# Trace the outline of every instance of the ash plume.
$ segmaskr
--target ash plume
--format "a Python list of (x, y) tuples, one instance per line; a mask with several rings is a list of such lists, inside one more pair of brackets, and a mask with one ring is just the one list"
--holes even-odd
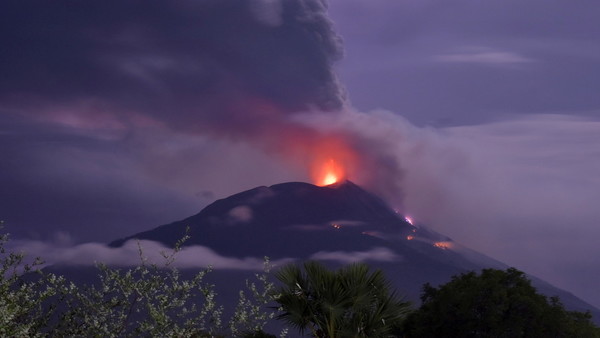
[(343, 105), (344, 96), (331, 67), (342, 55), (341, 40), (335, 33), (327, 16), (325, 3), (319, 0), (265, 1), (217, 1), (213, 0), (157, 1), (114, 0), (91, 2), (60, 0), (56, 1), (5, 2), (1, 6), (1, 38), (4, 44), (1, 62), (0, 98), (3, 108), (34, 113), (58, 114), (67, 107), (90, 108), (92, 114), (98, 111), (110, 111), (119, 116), (118, 120), (132, 123), (132, 115), (141, 114), (174, 128), (237, 134), (260, 131), (263, 125), (286, 114), (313, 109), (324, 111), (340, 110)]
[[(0, 37), (4, 43), (0, 59), (0, 141), (8, 154), (0, 166), (0, 182), (7, 194), (0, 213), (18, 226), (17, 234), (38, 239), (51, 233), (42, 223), (92, 240), (105, 233), (97, 229), (108, 224), (116, 231), (132, 224), (143, 227), (160, 217), (164, 220), (197, 210), (197, 203), (208, 203), (201, 190), (212, 196), (232, 193), (243, 187), (293, 180), (310, 181), (314, 167), (332, 159), (345, 168), (346, 177), (399, 204), (402, 170), (391, 141), (384, 135), (365, 133), (368, 116), (352, 112), (343, 87), (337, 79), (333, 65), (343, 57), (342, 41), (327, 14), (327, 3), (321, 0), (169, 1), (114, 0), (91, 2), (64, 0), (50, 2), (40, 0), (28, 2), (3, 2), (0, 6)], [(18, 211), (25, 205), (36, 205), (36, 213)], [(244, 176), (231, 168), (245, 166)], [(121, 210), (124, 203), (130, 205), (126, 216)]]
[[(348, 129), (324, 129), (310, 122), (313, 117), (328, 116), (335, 120), (344, 119), (349, 105), (332, 66), (343, 56), (342, 42), (327, 15), (327, 3), (321, 0), (183, 1), (120, 1), (84, 2), (61, 0), (50, 3), (43, 1), (2, 3), (1, 8), (1, 39), (6, 42), (0, 61), (0, 109), (27, 124), (60, 125), (87, 134), (100, 130), (100, 139), (128, 143), (140, 135), (140, 128), (165, 128), (176, 133), (203, 135), (211, 138), (250, 143), (279, 158), (289, 166), (309, 168), (318, 157), (336, 156), (347, 168), (351, 178), (378, 190), (389, 189), (391, 180), (384, 176), (396, 176), (400, 172), (394, 160), (379, 150), (378, 140), (369, 140)], [(378, 183), (373, 177), (382, 177)]]

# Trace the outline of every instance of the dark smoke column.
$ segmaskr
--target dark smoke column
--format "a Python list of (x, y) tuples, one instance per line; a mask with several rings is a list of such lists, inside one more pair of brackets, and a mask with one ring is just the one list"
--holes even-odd
[(343, 107), (344, 96), (331, 67), (342, 55), (341, 40), (335, 33), (327, 16), (325, 2), (318, 0), (298, 0), (270, 1), (266, 0), (224, 1), (211, 0), (161, 1), (112, 0), (92, 2), (61, 0), (50, 2), (39, 0), (3, 2), (0, 6), (0, 38), (4, 45), (0, 59), (0, 106), (27, 114), (54, 114), (57, 109), (74, 108), (87, 116), (109, 111), (125, 121), (141, 114), (175, 128), (203, 132), (216, 132), (234, 135), (251, 133), (273, 123), (277, 124), (289, 114), (309, 110), (334, 111)]

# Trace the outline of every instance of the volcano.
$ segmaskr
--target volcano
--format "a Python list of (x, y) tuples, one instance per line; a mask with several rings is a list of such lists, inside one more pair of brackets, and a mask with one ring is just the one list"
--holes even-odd
[[(261, 257), (268, 256), (271, 260), (286, 259), (301, 261), (312, 259), (320, 260), (332, 266), (337, 266), (356, 261), (364, 261), (373, 267), (382, 269), (400, 292), (405, 294), (407, 298), (418, 303), (421, 288), (424, 283), (435, 285), (448, 282), (452, 275), (489, 268), (506, 269), (507, 265), (463, 246), (423, 225), (415, 224), (391, 208), (380, 198), (349, 181), (345, 181), (322, 187), (306, 183), (294, 182), (259, 187), (216, 201), (205, 208), (196, 215), (112, 242), (110, 246), (117, 247), (132, 239), (156, 241), (171, 247), (187, 233), (190, 237), (185, 246), (199, 245), (207, 247), (220, 255), (233, 258)], [(528, 276), (539, 291), (549, 296), (559, 296), (567, 308), (580, 311), (591, 310), (596, 320), (600, 317), (600, 311), (568, 292), (557, 288), (533, 276)]]

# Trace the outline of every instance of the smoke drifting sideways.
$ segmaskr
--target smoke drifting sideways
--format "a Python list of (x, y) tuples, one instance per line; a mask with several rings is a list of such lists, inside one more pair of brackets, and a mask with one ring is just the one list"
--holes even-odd
[[(377, 145), (343, 129), (322, 128), (306, 120), (319, 115), (342, 116), (348, 108), (345, 92), (334, 72), (334, 65), (343, 55), (342, 43), (326, 13), (327, 7), (325, 0), (167, 1), (120, 1), (84, 2), (61, 0), (50, 3), (43, 1), (1, 3), (0, 8), (0, 34), (4, 47), (0, 60), (0, 109), (4, 116), (0, 135), (11, 148), (9, 152), (34, 154), (30, 156), (43, 160), (7, 164), (5, 170), (14, 172), (22, 166), (37, 167), (51, 161), (75, 161), (90, 152), (103, 153), (102, 158), (85, 159), (89, 162), (117, 163), (116, 157), (139, 157), (121, 164), (117, 177), (127, 180), (121, 172), (130, 170), (163, 171), (164, 163), (156, 163), (156, 144), (160, 144), (161, 162), (168, 162), (173, 149), (195, 137), (202, 137), (201, 153), (213, 143), (215, 149), (222, 143), (249, 144), (281, 162), (294, 173), (303, 172), (306, 179), (320, 164), (332, 160), (345, 167), (349, 178), (377, 190), (398, 190), (390, 179), (381, 175), (382, 169), (399, 176), (399, 168), (377, 149)], [(77, 144), (75, 154), (72, 146), (66, 146), (54, 155), (57, 145)], [(188, 162), (194, 162), (192, 146), (186, 149)], [(45, 176), (52, 166), (30, 176)], [(246, 162), (253, 160), (251, 155), (242, 155)], [(106, 164), (95, 170), (100, 174)]]
[[(120, 247), (110, 247), (104, 244), (89, 242), (76, 245), (69, 241), (69, 235), (58, 233), (53, 241), (43, 241), (21, 240), (10, 242), (8, 248), (9, 252), (27, 252), (26, 262), (31, 264), (35, 260), (31, 257), (44, 257), (42, 266), (52, 265), (65, 266), (92, 266), (100, 263), (113, 266), (126, 267), (138, 266), (144, 262), (162, 266), (168, 263), (175, 267), (182, 268), (205, 268), (231, 270), (264, 270), (264, 258), (248, 256), (244, 257), (224, 256), (209, 247), (197, 245), (185, 246), (176, 252), (160, 243), (147, 240), (130, 240)], [(353, 262), (380, 261), (384, 262), (401, 261), (402, 257), (397, 255), (387, 248), (376, 247), (370, 250), (346, 252), (342, 251), (320, 251), (310, 257), (314, 259), (334, 261), (346, 264)], [(268, 262), (274, 267), (278, 267), (299, 260), (298, 258), (287, 257)]]
[(79, 119), (94, 123), (102, 119), (94, 115), (114, 118), (116, 122), (137, 124), (152, 120), (172, 128), (228, 136), (258, 135), (271, 130), (285, 119), (285, 115), (307, 110), (336, 111), (343, 106), (344, 94), (331, 67), (342, 55), (341, 41), (327, 18), (325, 3), (319, 0), (270, 1), (266, 0), (231, 1), (118, 1), (84, 2), (61, 0), (51, 3), (44, 1), (2, 3), (1, 8), (3, 52), (1, 58), (0, 98), (3, 110), (39, 115), (56, 120), (70, 120), (64, 111), (76, 108)]
[[(45, 257), (41, 267), (50, 265), (63, 266), (93, 266), (100, 263), (120, 267), (129, 267), (138, 266), (144, 262), (154, 264), (160, 267), (170, 263), (172, 267), (185, 268), (204, 268), (234, 270), (250, 270), (259, 271), (264, 268), (264, 258), (256, 257), (233, 257), (221, 255), (208, 247), (195, 245), (184, 247), (178, 252), (157, 242), (142, 240), (138, 241), (132, 240), (125, 243), (122, 247), (114, 248), (101, 243), (88, 242), (76, 245), (68, 242), (46, 241), (18, 240), (11, 243), (7, 248), (12, 252), (27, 252), (26, 263), (33, 263), (32, 257)], [(293, 261), (293, 258), (283, 258), (270, 262), (274, 266), (281, 266)], [(175, 260), (169, 263), (167, 257), (172, 256)]]

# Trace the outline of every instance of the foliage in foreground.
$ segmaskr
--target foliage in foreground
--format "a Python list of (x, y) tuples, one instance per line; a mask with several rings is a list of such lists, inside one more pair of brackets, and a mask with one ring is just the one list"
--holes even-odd
[(505, 270), (485, 269), (479, 275), (473, 272), (454, 276), (451, 281), (437, 288), (428, 284), (424, 286), (421, 298), (422, 304), (420, 308), (408, 316), (404, 326), (406, 337), (600, 337), (600, 330), (591, 322), (591, 314), (565, 310), (557, 297), (548, 298), (538, 293), (523, 273), (513, 268)]
[[(52, 275), (48, 275), (35, 281), (24, 281), (21, 275), (33, 272), (39, 273), (38, 267), (43, 263), (37, 259), (31, 264), (25, 264), (23, 254), (6, 251), (5, 245), (8, 240), (8, 234), (0, 234), (0, 337), (30, 337), (41, 336), (41, 330), (47, 327), (50, 318), (55, 310), (55, 306), (46, 306), (45, 303), (58, 294), (65, 283), (64, 278)], [(0, 230), (2, 227), (0, 222)]]
[(362, 264), (353, 264), (334, 271), (329, 270), (318, 262), (310, 261), (303, 264), (304, 271), (298, 265), (288, 265), (277, 272), (276, 277), (284, 284), (279, 290), (276, 300), (281, 306), (284, 313), (278, 316), (289, 324), (303, 332), (308, 329), (314, 337), (383, 337), (388, 336), (392, 328), (399, 325), (409, 310), (409, 303), (401, 300), (396, 293), (391, 291), (391, 284), (384, 276), (380, 269), (370, 273), (368, 265)]
[[(264, 273), (255, 275), (256, 282), (247, 282), (247, 290), (240, 291), (238, 304), (228, 321), (223, 321), (223, 307), (217, 304), (214, 286), (204, 280), (210, 269), (200, 271), (191, 278), (184, 278), (172, 264), (184, 238), (171, 253), (164, 253), (164, 265), (148, 264), (140, 249), (141, 265), (127, 269), (120, 269), (99, 265), (100, 279), (97, 285), (77, 286), (63, 277), (41, 271), (42, 262), (38, 259), (27, 265), (22, 254), (6, 251), (8, 235), (0, 235), (0, 337), (64, 337), (78, 336), (111, 337), (146, 336), (175, 337), (276, 337), (262, 331), (266, 324), (276, 316), (294, 327), (315, 337), (390, 337), (394, 335), (410, 337), (600, 337), (600, 330), (591, 321), (591, 314), (566, 310), (557, 298), (547, 298), (536, 291), (522, 272), (512, 268), (505, 271), (491, 269), (454, 276), (450, 282), (437, 288), (426, 283), (422, 296), (423, 306), (411, 313), (408, 302), (403, 302), (391, 289), (390, 284), (379, 270), (371, 272), (365, 264), (354, 264), (332, 272), (317, 262), (307, 262), (303, 266), (289, 265), (275, 273), (282, 284), (279, 289), (269, 280), (270, 266), (267, 259)], [(278, 303), (279, 307), (268, 306)]]
[(265, 259), (265, 273), (256, 275), (258, 283), (247, 281), (248, 290), (239, 292), (239, 301), (234, 313), (227, 323), (222, 322), (223, 307), (217, 304), (214, 286), (203, 280), (210, 269), (200, 271), (191, 278), (183, 278), (178, 270), (172, 266), (175, 256), (184, 240), (180, 241), (172, 253), (162, 253), (166, 263), (162, 266), (147, 263), (140, 248), (141, 265), (125, 270), (99, 265), (100, 280), (98, 285), (78, 286), (62, 277), (40, 271), (42, 262), (38, 260), (31, 264), (26, 264), (22, 254), (6, 252), (5, 245), (9, 237), (5, 234), (0, 237), (0, 337), (69, 337), (76, 336), (109, 337), (145, 336), (168, 337), (218, 337), (223, 336), (246, 337), (270, 337), (262, 331), (268, 320), (274, 318), (275, 312), (266, 305), (273, 300), (274, 284), (268, 280), (269, 262)]

